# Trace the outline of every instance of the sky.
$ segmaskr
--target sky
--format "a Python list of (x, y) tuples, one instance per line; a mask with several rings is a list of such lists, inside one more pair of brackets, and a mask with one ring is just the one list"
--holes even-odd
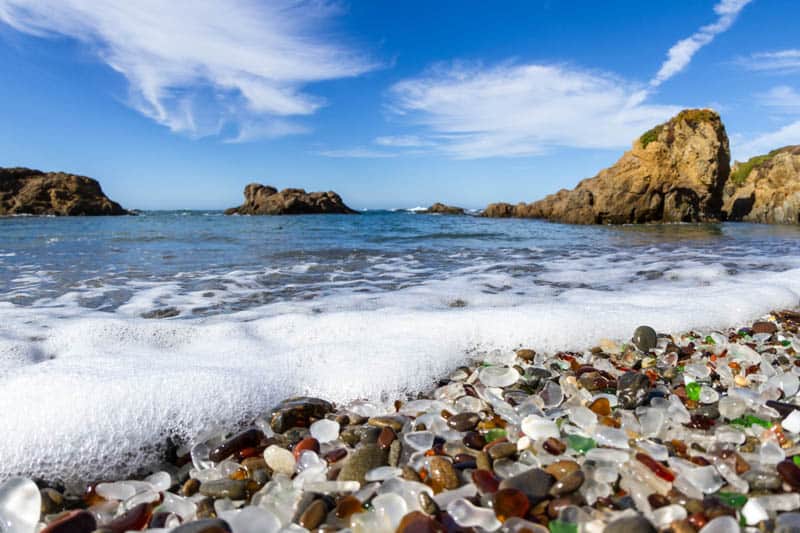
[(403, 208), (442, 202), (476, 209), (497, 201), (532, 201), (591, 176), (613, 163), (641, 133), (686, 107), (710, 107), (719, 111), (728, 130), (734, 159), (740, 160), (788, 144), (800, 144), (800, 4), (795, 0), (675, 0), (668, 3), (625, 0), (525, 0), (494, 3), (465, 0), (336, 0), (0, 0), (0, 165), (72, 172), (98, 178), (109, 196), (132, 209), (218, 209), (240, 204), (243, 186), (254, 181), (275, 186), (337, 191), (354, 208)]

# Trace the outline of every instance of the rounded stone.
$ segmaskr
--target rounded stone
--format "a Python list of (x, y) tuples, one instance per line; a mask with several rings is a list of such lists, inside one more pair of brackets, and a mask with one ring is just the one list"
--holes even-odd
[(493, 497), (493, 507), (495, 514), (500, 521), (504, 522), (508, 519), (514, 517), (525, 517), (530, 507), (530, 502), (527, 496), (521, 490), (510, 488), (497, 490)]
[(338, 477), (338, 481), (357, 481), (363, 484), (366, 482), (365, 477), (367, 472), (375, 468), (386, 465), (388, 460), (388, 450), (382, 448), (378, 445), (373, 443), (363, 445), (354, 451), (343, 465)]
[(436, 494), (444, 490), (452, 490), (458, 488), (460, 485), (457, 474), (451, 462), (443, 457), (438, 456), (430, 457), (429, 464), (429, 478), (430, 484)]
[(232, 529), (226, 521), (215, 518), (211, 518), (209, 519), (203, 519), (186, 523), (173, 530), (172, 533), (231, 533)]
[(76, 510), (65, 514), (49, 524), (39, 533), (90, 533), (97, 528), (97, 524), (93, 515), (87, 511), (83, 510)]
[(634, 332), (632, 339), (633, 344), (642, 352), (648, 352), (657, 346), (657, 333), (651, 326), (638, 326)]
[(637, 515), (633, 516), (627, 516), (614, 521), (607, 525), (603, 533), (656, 533), (656, 529), (650, 521), (642, 515)]
[(447, 422), (448, 426), (456, 431), (463, 432), (472, 430), (476, 427), (480, 420), (478, 413), (468, 412), (464, 412), (451, 416)]
[(324, 520), (327, 514), (328, 509), (323, 500), (317, 499), (312, 502), (302, 513), (298, 520), (299, 525), (309, 530), (312, 530), (318, 527)]

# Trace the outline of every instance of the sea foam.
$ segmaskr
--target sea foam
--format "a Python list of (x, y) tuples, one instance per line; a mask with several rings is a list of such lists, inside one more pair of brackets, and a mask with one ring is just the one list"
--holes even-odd
[[(494, 291), (485, 288), (514, 282), (500, 271), (476, 286), (467, 269), (454, 277), (376, 295), (340, 292), (313, 300), (275, 303), (227, 314), (165, 320), (145, 320), (124, 306), (113, 312), (94, 311), (66, 301), (36, 306), (0, 305), (0, 477), (18, 473), (72, 481), (124, 476), (157, 460), (160, 447), (170, 435), (186, 440), (216, 424), (231, 428), (260, 414), (285, 397), (300, 394), (318, 395), (337, 402), (363, 398), (383, 403), (433, 386), (436, 379), (484, 351), (525, 346), (541, 351), (588, 348), (604, 337), (627, 340), (635, 327), (646, 323), (665, 333), (692, 328), (712, 329), (738, 324), (776, 308), (797, 306), (800, 293), (800, 271), (728, 273), (724, 267), (684, 263), (654, 281), (630, 283), (611, 281), (608, 288), (586, 288), (574, 283), (556, 291), (550, 286), (518, 295), (514, 290)], [(553, 281), (574, 281), (593, 274), (574, 260), (568, 273), (553, 269)], [(165, 291), (147, 285), (128, 305), (139, 311), (146, 299), (163, 297)], [(629, 280), (632, 274), (619, 267), (616, 275)]]

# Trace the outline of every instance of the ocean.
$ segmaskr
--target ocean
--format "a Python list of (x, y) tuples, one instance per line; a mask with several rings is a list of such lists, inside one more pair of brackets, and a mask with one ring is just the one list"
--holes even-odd
[(0, 478), (15, 473), (68, 480), (121, 476), (153, 461), (168, 436), (185, 439), (218, 425), (252, 419), (283, 398), (296, 394), (317, 395), (339, 402), (356, 400), (379, 404), (432, 388), (439, 379), (473, 356), (525, 346), (541, 351), (590, 349), (600, 338), (628, 339), (636, 326), (647, 323), (662, 332), (703, 331), (744, 323), (774, 309), (797, 306), (800, 300), (800, 227), (714, 224), (597, 227), (567, 226), (538, 221), (424, 215), (400, 210), (365, 212), (358, 216), (227, 217), (218, 212), (181, 211), (146, 212), (134, 217), (62, 218), (18, 217), (0, 219), (0, 410)]

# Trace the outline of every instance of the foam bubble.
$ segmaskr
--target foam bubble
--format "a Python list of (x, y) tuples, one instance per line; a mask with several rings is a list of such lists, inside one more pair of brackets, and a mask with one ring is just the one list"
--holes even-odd
[[(283, 301), (234, 313), (178, 320), (148, 320), (137, 317), (147, 298), (163, 298), (167, 293), (148, 287), (114, 313), (94, 311), (74, 304), (55, 307), (27, 307), (0, 303), (0, 410), (4, 413), (0, 420), (0, 477), (17, 473), (69, 480), (107, 478), (128, 474), (158, 458), (156, 449), (170, 434), (188, 438), (217, 423), (227, 427), (255, 416), (289, 395), (310, 394), (341, 402), (357, 398), (381, 402), (431, 387), (438, 378), (464, 362), (465, 354), (498, 348), (507, 350), (524, 345), (540, 350), (586, 349), (603, 337), (627, 339), (636, 326), (648, 323), (660, 331), (724, 327), (754, 318), (774, 308), (797, 305), (800, 292), (800, 268), (777, 273), (746, 272), (734, 276), (714, 267), (697, 272), (692, 265), (673, 265), (678, 279), (632, 284), (613, 290), (574, 288), (530, 287), (523, 296), (502, 287), (516, 282), (506, 271), (475, 279), (468, 269), (452, 277), (382, 294), (338, 293), (311, 301)], [(453, 299), (463, 300), (465, 306), (449, 306)]]

